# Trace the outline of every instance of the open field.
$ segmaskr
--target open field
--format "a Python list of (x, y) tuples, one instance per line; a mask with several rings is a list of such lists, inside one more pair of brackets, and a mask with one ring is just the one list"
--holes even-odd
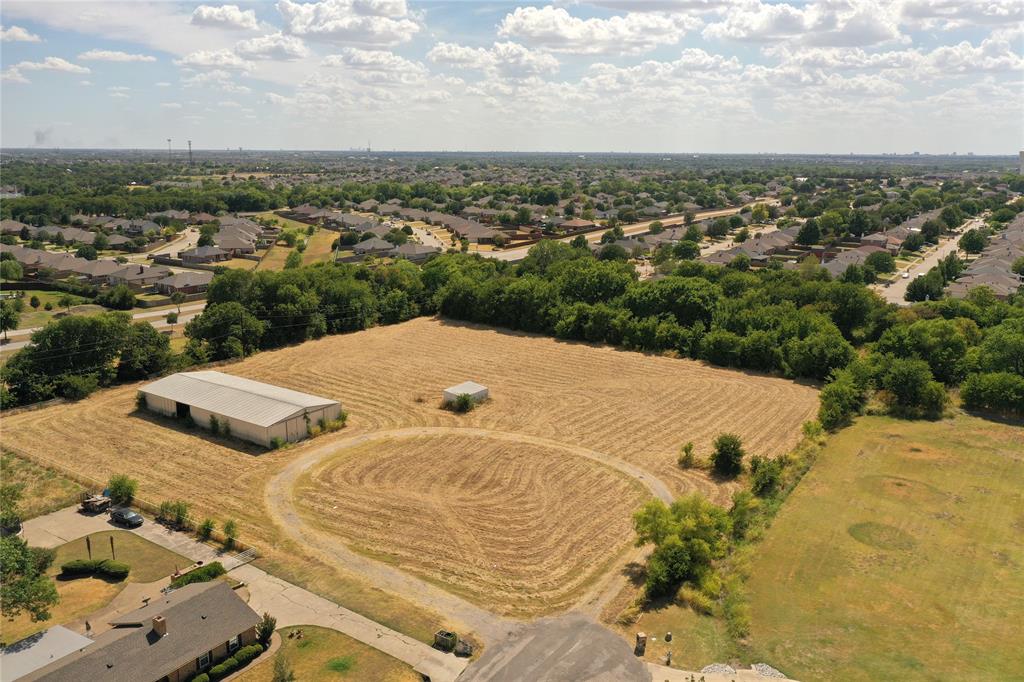
[[(283, 643), (278, 652), (266, 660), (258, 659), (236, 678), (238, 682), (272, 682), (274, 669), (274, 659), (283, 656), (287, 659), (298, 680), (305, 682), (329, 682), (337, 680), (345, 680), (349, 682), (418, 682), (422, 678), (407, 665), (339, 632), (315, 626), (284, 627), (279, 631)], [(302, 631), (302, 639), (289, 638), (289, 634)]]
[(19, 507), (23, 520), (34, 518), (57, 510), (78, 502), (83, 488), (77, 483), (51, 470), (14, 456), (5, 452), (0, 457), (0, 482), (5, 485), (18, 484), (22, 486), (22, 497)]
[[(647, 490), (624, 474), (567, 451), (546, 445), (461, 435), (457, 432), (366, 441), (327, 459), (301, 479), (295, 493), (299, 508), (314, 525), (348, 540), (356, 549), (407, 568), (493, 609), (506, 613), (527, 613), (569, 606), (581, 588), (607, 568), (605, 564), (632, 540), (630, 513), (647, 497)], [(564, 489), (566, 480), (585, 494), (569, 496)]]
[(129, 583), (149, 583), (168, 576), (175, 570), (192, 564), (186, 558), (150, 542), (131, 532), (119, 530), (97, 532), (89, 536), (93, 559), (112, 559), (110, 538), (114, 538), (114, 552), (116, 560), (128, 564), (132, 570), (124, 581), (116, 581), (95, 577), (82, 577), (66, 580), (57, 578), (62, 564), (71, 560), (89, 558), (85, 537), (57, 547), (55, 559), (47, 574), (54, 578), (61, 602), (51, 609), (51, 619), (33, 623), (25, 613), (11, 620), (0, 620), (3, 641), (8, 643), (16, 641), (49, 627), (82, 618), (108, 604)]
[(271, 246), (259, 263), (255, 265), (257, 270), (271, 270), (278, 271), (283, 269), (288, 256), (293, 249), (281, 243)]
[[(426, 318), (397, 325), (323, 339), (254, 356), (224, 368), (231, 373), (341, 400), (350, 417), (346, 429), (289, 449), (264, 454), (136, 412), (133, 384), (99, 392), (81, 402), (15, 414), (4, 419), (4, 444), (32, 456), (58, 459), (64, 468), (101, 480), (125, 470), (140, 480), (139, 497), (155, 502), (180, 498), (191, 502), (194, 515), (239, 519), (241, 541), (256, 544), (270, 564), (302, 579), (307, 559), (332, 563), (317, 547), (297, 547), (268, 519), (263, 495), (268, 481), (302, 452), (377, 431), (423, 427), (468, 427), (553, 442), (608, 455), (661, 480), (672, 493), (697, 490), (724, 504), (733, 487), (717, 483), (700, 470), (681, 470), (675, 463), (680, 446), (691, 439), (704, 456), (718, 433), (733, 430), (743, 438), (751, 454), (778, 455), (796, 444), (801, 422), (813, 417), (818, 405), (815, 389), (789, 381), (709, 367), (696, 362), (623, 351)], [(335, 566), (340, 586), (330, 586), (331, 571), (317, 573), (315, 589), (396, 628), (422, 637), (427, 628), (407, 602), (367, 588)], [(469, 414), (457, 415), (439, 408), (440, 390), (470, 378), (490, 387), (492, 399)], [(543, 483), (542, 494), (569, 497), (568, 505), (584, 505), (588, 491), (569, 480), (543, 476), (534, 460), (546, 455), (523, 448), (521, 472)], [(452, 491), (454, 500), (471, 488), (470, 473), (486, 479), (493, 471), (453, 471), (450, 464), (437, 470), (465, 489)], [(444, 564), (444, 545), (428, 556), (410, 558), (401, 565), (415, 571)], [(423, 479), (414, 489), (422, 492), (421, 506), (437, 499), (444, 482)], [(402, 516), (400, 501), (382, 498), (378, 513), (390, 519)], [(599, 561), (593, 540), (583, 535), (565, 535)], [(424, 444), (423, 457), (445, 462), (441, 438), (433, 449)], [(494, 542), (471, 528), (461, 542)], [(463, 511), (477, 504), (474, 514), (486, 515), (486, 505), (462, 498)], [(573, 470), (564, 456), (547, 455), (563, 472)], [(596, 464), (574, 469), (602, 481)], [(629, 501), (622, 503), (618, 524), (628, 523)], [(506, 475), (515, 468), (505, 453), (499, 471)], [(395, 556), (402, 548), (392, 543), (375, 549)], [(422, 529), (427, 520), (411, 516), (406, 522)], [(397, 538), (408, 537), (409, 530), (394, 529)], [(387, 468), (365, 473), (369, 481)], [(564, 502), (544, 500), (549, 510)], [(395, 486), (401, 477), (382, 483)], [(369, 449), (364, 459), (377, 457)]]
[(1024, 580), (1024, 440), (1021, 428), (964, 416), (938, 422), (911, 422), (867, 416), (829, 440), (821, 456), (783, 507), (754, 557), (750, 581), (754, 649), (765, 659), (795, 679), (900, 680), (970, 679), (999, 680), (1020, 679), (1024, 669)]
[(303, 253), (303, 265), (307, 265), (318, 262), (324, 262), (330, 260), (332, 252), (332, 246), (335, 240), (339, 239), (339, 233), (328, 229), (320, 228), (308, 240), (306, 249)]
[(259, 218), (265, 219), (276, 220), (278, 226), (284, 229), (292, 229), (300, 231), (304, 233), (309, 226), (309, 224), (298, 221), (278, 215), (276, 212), (271, 210), (259, 213), (252, 214), (251, 218), (255, 220)]

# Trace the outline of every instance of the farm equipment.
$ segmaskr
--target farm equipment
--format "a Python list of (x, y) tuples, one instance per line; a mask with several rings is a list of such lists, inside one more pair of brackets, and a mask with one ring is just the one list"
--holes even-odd
[(473, 652), (473, 645), (468, 642), (461, 640), (455, 632), (440, 630), (434, 634), (434, 647), (443, 651), (454, 653), (456, 656), (467, 657), (471, 656)]
[(107, 496), (99, 494), (90, 495), (83, 493), (81, 501), (80, 510), (85, 513), (97, 514), (108, 510), (111, 505), (111, 499)]

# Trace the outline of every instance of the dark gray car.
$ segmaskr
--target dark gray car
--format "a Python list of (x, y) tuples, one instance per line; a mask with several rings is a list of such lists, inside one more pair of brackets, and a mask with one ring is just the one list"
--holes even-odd
[(111, 513), (111, 520), (116, 524), (132, 528), (138, 527), (142, 525), (144, 520), (140, 514), (129, 509), (118, 509)]

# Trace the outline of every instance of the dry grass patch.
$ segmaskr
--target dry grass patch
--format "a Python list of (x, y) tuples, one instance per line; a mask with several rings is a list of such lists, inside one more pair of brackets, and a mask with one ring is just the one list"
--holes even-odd
[[(649, 355), (425, 318), (407, 323), (324, 339), (257, 355), (222, 369), (234, 374), (340, 400), (350, 416), (347, 429), (289, 449), (255, 456), (205, 437), (203, 432), (180, 430), (135, 414), (135, 385), (101, 391), (80, 402), (16, 414), (4, 419), (3, 443), (32, 455), (54, 459), (62, 468), (103, 481), (114, 473), (127, 472), (140, 481), (139, 496), (148, 500), (183, 499), (191, 502), (195, 516), (239, 519), (241, 541), (255, 544), (272, 559), (299, 567), (316, 548), (278, 550), (281, 533), (265, 520), (264, 490), (268, 480), (302, 450), (363, 433), (409, 427), (472, 427), (536, 437), (605, 453), (643, 469), (664, 481), (674, 493), (696, 490), (723, 504), (728, 501), (733, 486), (716, 483), (700, 470), (681, 470), (675, 462), (681, 444), (693, 440), (699, 455), (706, 455), (720, 431), (739, 433), (751, 454), (780, 455), (798, 441), (801, 422), (813, 417), (817, 407), (817, 390), (793, 382), (710, 367), (696, 362)], [(470, 378), (491, 388), (491, 400), (469, 414), (457, 415), (438, 408), (442, 389)], [(584, 505), (587, 490), (568, 479), (544, 492)], [(488, 461), (475, 460), (475, 475), (492, 476)], [(376, 607), (369, 599), (362, 611), (370, 616)]]
[(339, 233), (324, 228), (320, 228), (310, 237), (303, 255), (303, 265), (308, 265), (314, 263), (328, 261), (333, 253), (332, 248), (333, 242), (339, 238)]
[[(295, 498), (305, 517), (319, 528), (346, 538), (354, 548), (406, 568), (496, 611), (519, 616), (569, 607), (579, 591), (606, 568), (605, 563), (628, 546), (632, 537), (630, 514), (647, 497), (647, 490), (626, 475), (591, 460), (554, 447), (475, 436), (452, 433), (364, 442), (329, 458), (299, 480)], [(570, 494), (565, 485), (570, 481), (576, 494)]]
[(0, 457), (0, 480), (4, 484), (18, 484), (22, 486), (22, 498), (19, 506), (22, 518), (26, 520), (52, 512), (78, 502), (80, 494), (83, 490), (82, 486), (51, 469), (45, 468), (9, 453), (3, 453)]

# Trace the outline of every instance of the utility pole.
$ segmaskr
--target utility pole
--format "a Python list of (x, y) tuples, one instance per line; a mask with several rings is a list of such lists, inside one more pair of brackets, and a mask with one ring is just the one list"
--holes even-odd
[(191, 140), (188, 140), (188, 145), (189, 163), (190, 169), (193, 165), (193, 157), (192, 153)]
[(171, 138), (167, 138), (168, 148), (168, 163), (170, 164), (172, 161), (171, 140)]

